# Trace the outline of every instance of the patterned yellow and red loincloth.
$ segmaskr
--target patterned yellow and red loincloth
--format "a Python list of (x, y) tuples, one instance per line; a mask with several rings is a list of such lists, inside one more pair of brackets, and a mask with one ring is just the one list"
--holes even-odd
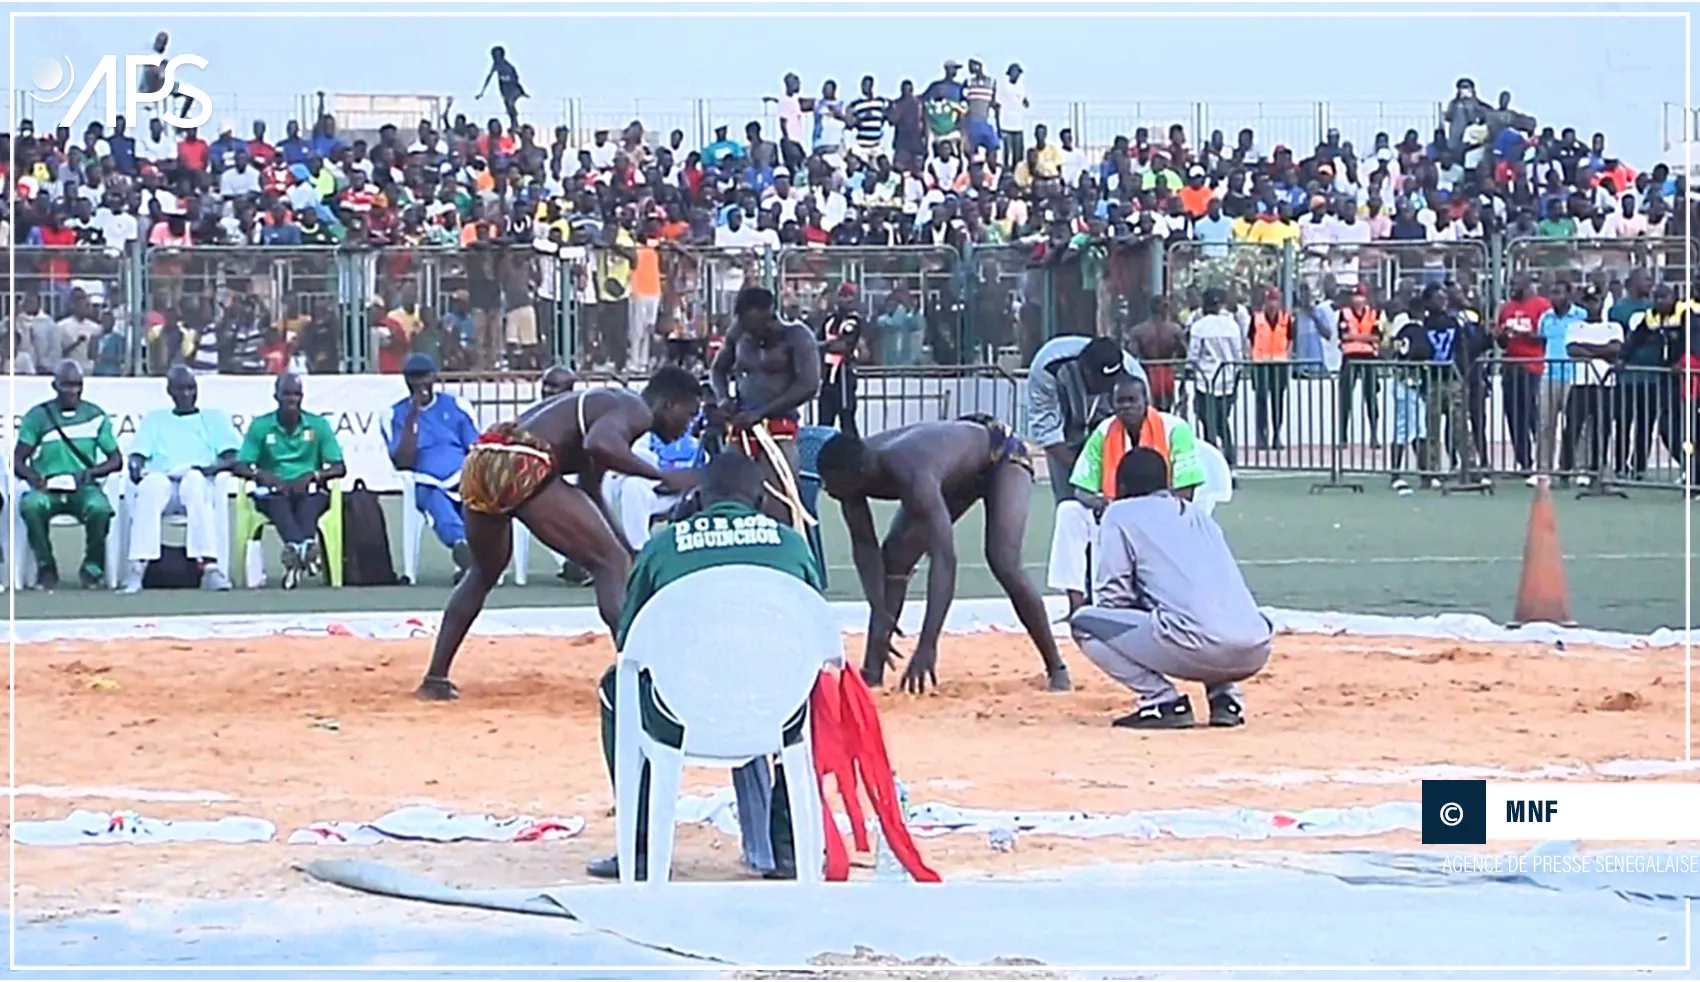
[(959, 421), (974, 423), (984, 427), (988, 432), (989, 456), (992, 470), (1010, 462), (1025, 469), (1032, 475), (1035, 471), (1035, 466), (1029, 449), (1024, 441), (1009, 430), (1008, 426), (994, 416), (976, 413), (959, 417)]
[(728, 444), (756, 462), (766, 461), (778, 482), (778, 486), (764, 480), (764, 487), (768, 494), (785, 504), (791, 517), (793, 528), (801, 534), (806, 534), (809, 526), (817, 522), (804, 505), (795, 469), (778, 441), (796, 441), (800, 431), (799, 421), (791, 418), (764, 419), (749, 429), (741, 430), (728, 426), (727, 431)]
[(460, 489), (464, 506), (473, 511), (493, 515), (508, 515), (536, 496), (560, 472), (553, 449), (548, 443), (505, 422), (496, 425), (484, 433), (469, 450), (462, 469)]

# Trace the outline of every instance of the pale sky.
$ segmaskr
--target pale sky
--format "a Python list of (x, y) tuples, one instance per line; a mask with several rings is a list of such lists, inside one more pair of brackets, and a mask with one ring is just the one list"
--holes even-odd
[[(829, 76), (851, 95), (863, 73), (875, 75), (880, 93), (894, 96), (901, 78), (925, 87), (945, 59), (980, 58), (994, 75), (1020, 61), (1039, 119), (1060, 123), (1069, 103), (1084, 103), (1099, 126), (1130, 133), (1136, 123), (1190, 122), (1189, 102), (1208, 102), (1212, 128), (1261, 122), (1260, 143), (1313, 141), (1315, 101), (1328, 101), (1346, 136), (1364, 142), (1378, 125), (1401, 130), (1425, 119), (1430, 104), (1448, 99), (1458, 76), (1472, 76), (1485, 99), (1508, 87), (1518, 108), (1553, 126), (1605, 131), (1614, 150), (1639, 167), (1661, 158), (1662, 103), (1684, 101), (1686, 6), (1655, 4), (1552, 4), (1489, 17), (1470, 4), (1189, 4), (1216, 16), (1182, 16), (1174, 4), (966, 4), (634, 3), (610, 6), (502, 3), (172, 4), (174, 11), (207, 11), (209, 16), (142, 14), (138, 5), (59, 3), (11, 6), (45, 15), (14, 18), (13, 90), (31, 91), (32, 67), (45, 58), (68, 57), (83, 81), (103, 54), (143, 53), (157, 29), (172, 32), (171, 52), (201, 54), (210, 67), (184, 75), (214, 97), (214, 123), (230, 118), (245, 135), (252, 117), (266, 117), (277, 135), (302, 95), (326, 92), (453, 94), (457, 110), (481, 119), (501, 112), (495, 95), (473, 103), (493, 44), (504, 45), (533, 99), (521, 104), (522, 116), (544, 131), (561, 120), (566, 99), (576, 98), (599, 123), (639, 116), (652, 126), (685, 128), (695, 98), (707, 98), (714, 121), (740, 129), (789, 70), (800, 74), (807, 95)], [(38, 127), (57, 120), (68, 100), (34, 109)], [(65, 11), (104, 11), (97, 17), (66, 17)], [(335, 17), (332, 12), (378, 13), (375, 17)]]

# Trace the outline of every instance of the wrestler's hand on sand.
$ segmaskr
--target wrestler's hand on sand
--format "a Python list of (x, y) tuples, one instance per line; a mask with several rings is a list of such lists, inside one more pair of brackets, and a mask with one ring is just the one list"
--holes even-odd
[(682, 494), (694, 489), (699, 484), (700, 474), (697, 470), (680, 470), (663, 473), (659, 483), (662, 488), (671, 493)]
[(911, 657), (907, 668), (904, 673), (901, 685), (903, 691), (915, 694), (925, 694), (929, 682), (933, 688), (937, 689), (936, 667), (937, 649), (923, 645), (918, 647)]

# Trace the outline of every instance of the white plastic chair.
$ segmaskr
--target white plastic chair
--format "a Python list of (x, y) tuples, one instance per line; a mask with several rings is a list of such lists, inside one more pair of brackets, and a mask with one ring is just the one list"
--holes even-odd
[[(228, 576), (235, 577), (230, 562), (232, 528), (232, 495), (236, 492), (238, 482), (230, 472), (222, 472), (215, 480), (216, 541), (218, 551), (214, 554), (218, 565)], [(119, 557), (124, 564), (128, 562), (136, 484), (129, 480), (126, 465), (122, 498), (116, 503), (117, 523), (116, 536), (119, 540)], [(165, 527), (187, 528), (186, 511), (179, 503), (167, 507), (162, 519)]]
[[(842, 644), (836, 620), (824, 598), (802, 580), (766, 567), (735, 565), (700, 570), (663, 587), (637, 613), (616, 666), (616, 783), (619, 869), (623, 883), (636, 881), (638, 793), (644, 762), (650, 766), (647, 865), (650, 884), (669, 881), (677, 796), (685, 762), (732, 769), (761, 756), (781, 754), (789, 793), (799, 881), (818, 882), (824, 878), (823, 815), (814, 768), (807, 705), (822, 667), (842, 661)], [(643, 729), (637, 685), (642, 671), (648, 671), (656, 697), (684, 729), (683, 747), (677, 750), (658, 743)], [(803, 709), (802, 739), (784, 747), (783, 728)]]
[[(14, 589), (34, 588), (37, 581), (37, 560), (29, 544), (21, 513), (14, 504), (11, 508), (13, 518), (11, 537), (12, 548), (8, 550), (10, 561), (10, 583)], [(119, 566), (123, 555), (121, 539), (125, 538), (120, 528), (110, 529), (106, 540), (105, 577), (107, 589), (116, 589), (119, 581)], [(125, 507), (123, 502), (126, 480), (121, 473), (115, 473), (102, 480), (102, 488), (114, 507), (114, 521), (120, 521)], [(81, 524), (69, 516), (58, 516), (51, 520), (52, 527), (76, 527)], [(20, 496), (26, 493), (27, 486), (20, 480), (16, 485)]]
[(419, 558), (423, 534), (429, 524), (429, 516), (418, 506), (416, 490), (419, 484), (439, 487), (452, 492), (458, 488), (460, 476), (458, 472), (445, 481), (425, 474), (406, 470), (397, 472), (401, 480), (403, 500), (402, 517), (402, 544), (403, 575), (409, 584), (417, 585)]
[(1228, 463), (1219, 449), (1209, 442), (1198, 440), (1196, 446), (1196, 451), (1205, 473), (1205, 484), (1195, 492), (1194, 500), (1208, 515), (1213, 513), (1216, 506), (1230, 503), (1233, 496), (1233, 479)]

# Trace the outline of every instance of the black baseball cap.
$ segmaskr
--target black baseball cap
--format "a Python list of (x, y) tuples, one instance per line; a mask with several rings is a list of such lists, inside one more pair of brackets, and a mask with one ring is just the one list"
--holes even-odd
[(1122, 349), (1115, 340), (1105, 337), (1097, 337), (1088, 342), (1078, 357), (1083, 370), (1087, 375), (1110, 376), (1117, 375), (1124, 370)]

